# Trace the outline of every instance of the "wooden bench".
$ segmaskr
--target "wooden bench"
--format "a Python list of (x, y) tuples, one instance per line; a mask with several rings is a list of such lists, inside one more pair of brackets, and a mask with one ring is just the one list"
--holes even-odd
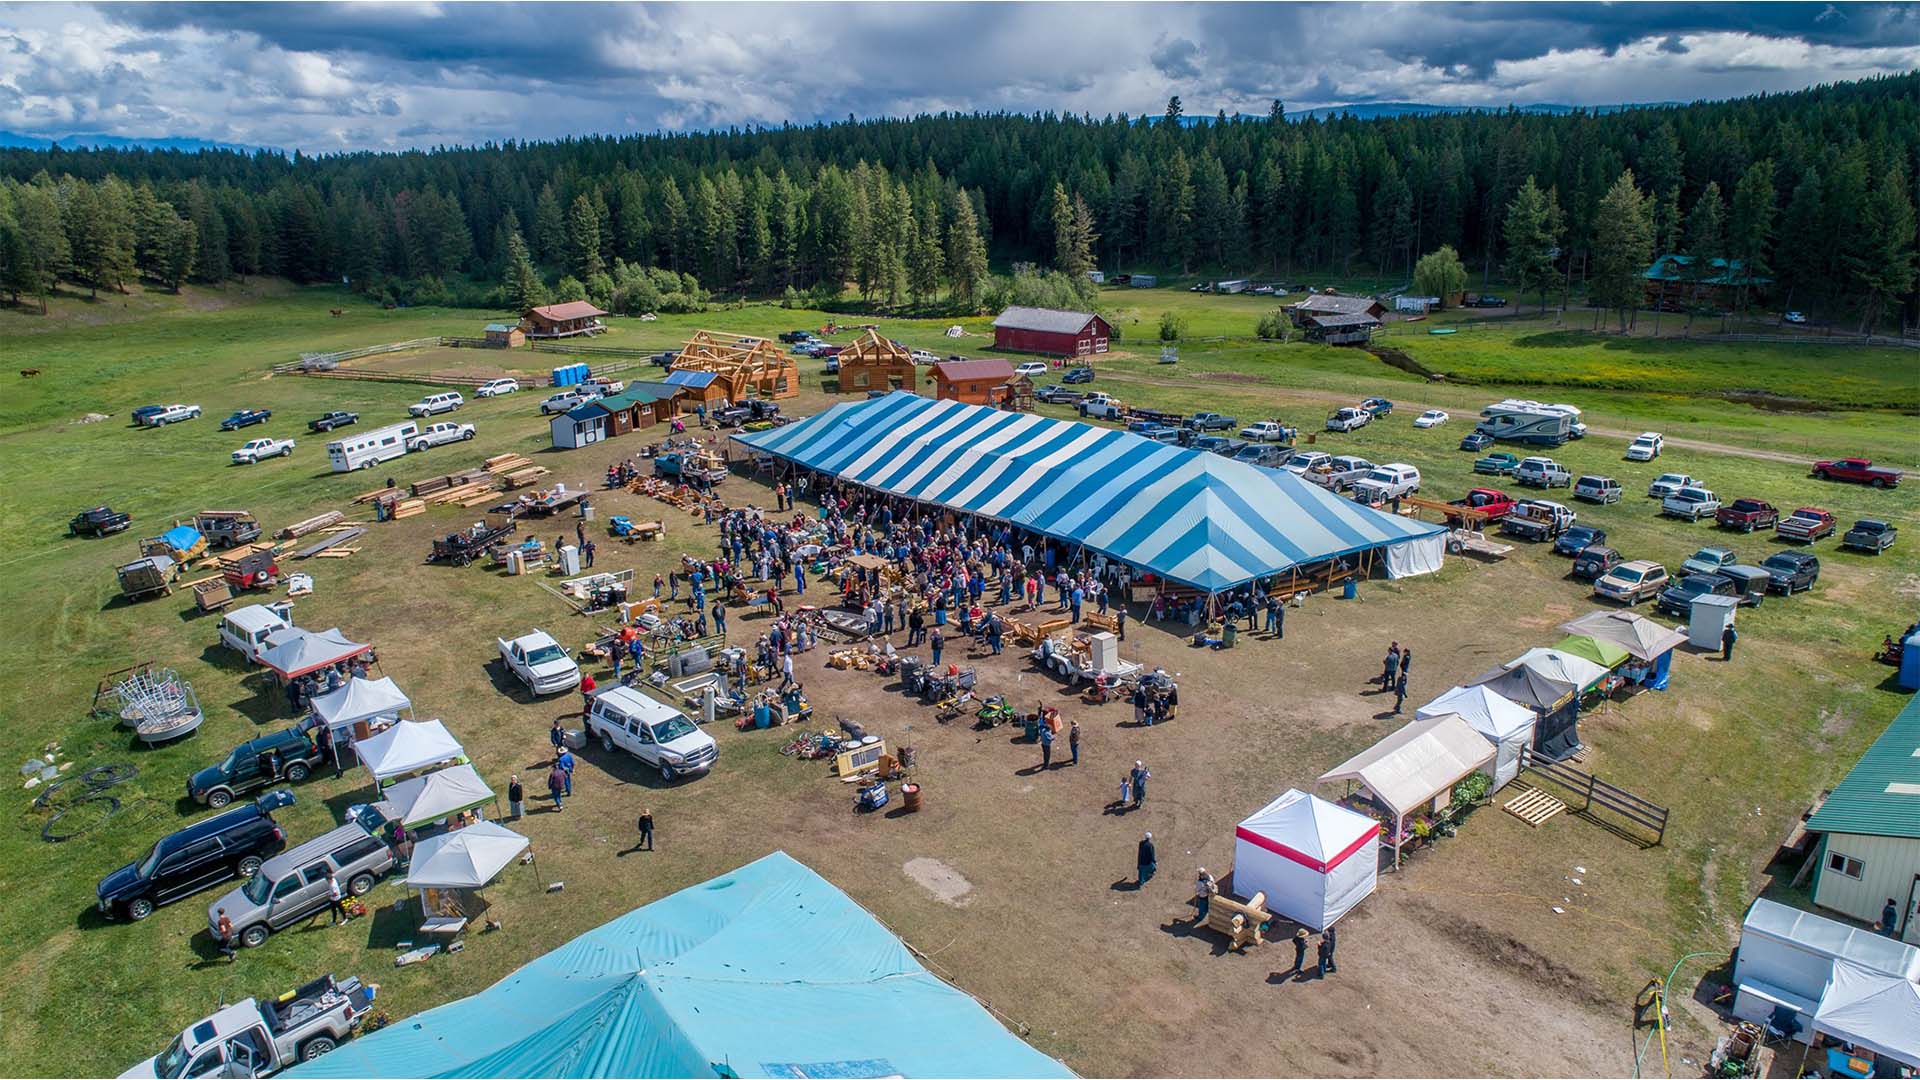
[(1272, 921), (1273, 915), (1264, 908), (1265, 896), (1264, 891), (1255, 893), (1247, 902), (1236, 900), (1223, 893), (1217, 894), (1209, 900), (1206, 928), (1227, 936), (1230, 949), (1239, 950), (1262, 944), (1261, 928)]
[(1118, 617), (1096, 613), (1090, 613), (1083, 619), (1083, 625), (1095, 627), (1108, 632), (1117, 633), (1119, 628)]

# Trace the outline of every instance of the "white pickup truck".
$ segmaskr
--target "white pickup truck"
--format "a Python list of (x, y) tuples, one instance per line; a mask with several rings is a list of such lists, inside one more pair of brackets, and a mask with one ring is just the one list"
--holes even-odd
[(408, 451), (419, 452), (449, 442), (468, 440), (474, 437), (475, 431), (474, 425), (450, 422), (442, 422), (423, 427), (415, 438), (408, 443)]
[(577, 664), (568, 653), (550, 634), (536, 628), (529, 633), (513, 639), (498, 638), (497, 643), (501, 657), (510, 672), (537, 697), (570, 690), (581, 684), (581, 673)]
[(1123, 416), (1123, 407), (1103, 392), (1091, 392), (1076, 405), (1080, 416), (1084, 418), (1119, 419)]
[(251, 440), (232, 453), (231, 459), (234, 464), (253, 464), (269, 457), (286, 457), (291, 455), (296, 445), (295, 440), (266, 437)]
[(551, 395), (540, 403), (539, 410), (542, 415), (549, 415), (567, 412), (578, 406), (598, 399), (604, 395), (598, 387), (578, 386)]
[(624, 750), (657, 769), (664, 780), (671, 782), (686, 774), (710, 771), (718, 756), (717, 742), (682, 713), (630, 687), (618, 686), (596, 693), (584, 724), (586, 738), (598, 741), (603, 751)]
[(1257, 442), (1282, 442), (1291, 440), (1294, 436), (1294, 431), (1275, 421), (1260, 421), (1239, 429), (1239, 438)]
[(1662, 499), (1661, 515), (1679, 518), (1695, 523), (1703, 517), (1711, 519), (1716, 516), (1722, 504), (1713, 492), (1702, 487), (1691, 486), (1680, 489)]
[(161, 1053), (120, 1074), (124, 1078), (268, 1077), (298, 1063), (313, 1061), (350, 1037), (371, 1008), (376, 992), (354, 976), (339, 982), (331, 974), (266, 1004), (248, 997), (184, 1028)]
[(1354, 407), (1344, 407), (1330, 414), (1326, 422), (1326, 430), (1334, 432), (1350, 432), (1371, 422), (1373, 414), (1365, 409)]
[(172, 404), (146, 418), (145, 423), (151, 427), (160, 427), (176, 422), (199, 418), (201, 414), (201, 407), (197, 405)]
[(1373, 471), (1376, 466), (1365, 458), (1348, 455), (1331, 457), (1322, 465), (1305, 474), (1307, 479), (1333, 492), (1342, 492)]

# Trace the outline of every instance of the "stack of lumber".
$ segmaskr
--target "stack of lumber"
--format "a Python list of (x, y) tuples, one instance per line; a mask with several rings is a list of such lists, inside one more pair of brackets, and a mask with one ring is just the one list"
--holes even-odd
[(303, 559), (326, 555), (332, 550), (357, 539), (367, 533), (367, 527), (352, 527), (333, 531), (322, 541), (294, 553), (294, 558)]
[(398, 493), (399, 488), (387, 487), (383, 487), (356, 495), (351, 501), (356, 504), (363, 504), (374, 501), (386, 495)]
[(509, 491), (531, 485), (550, 472), (546, 467), (529, 465), (503, 475)]
[(532, 466), (534, 461), (524, 456), (516, 453), (509, 453), (489, 458), (483, 463), (485, 470), (496, 475), (502, 475)]
[(493, 475), (483, 469), (471, 469), (434, 477), (413, 483), (409, 490), (412, 496), (421, 497), (481, 481), (491, 481)]
[(403, 500), (396, 503), (390, 516), (390, 520), (397, 520), (417, 515), (426, 511), (426, 504), (424, 500), (416, 498)]
[(482, 478), (440, 490), (424, 497), (423, 501), (430, 505), (458, 504), (465, 506), (478, 501), (488, 501), (495, 489), (495, 479), (489, 474), (482, 473)]
[(304, 536), (343, 521), (344, 515), (338, 511), (328, 511), (328, 512), (291, 524), (282, 529), (279, 535), (280, 539), (293, 539)]

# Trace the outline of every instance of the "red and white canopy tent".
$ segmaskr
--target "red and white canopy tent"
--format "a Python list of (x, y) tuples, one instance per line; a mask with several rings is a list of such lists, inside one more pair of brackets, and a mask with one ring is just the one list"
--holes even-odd
[(293, 626), (270, 635), (260, 658), (261, 663), (276, 673), (282, 681), (286, 681), (371, 652), (371, 644), (351, 642), (338, 627), (316, 633)]
[(1268, 909), (1318, 931), (1334, 923), (1375, 889), (1378, 875), (1380, 826), (1374, 819), (1292, 788), (1236, 826), (1234, 887), (1243, 897), (1264, 891)]

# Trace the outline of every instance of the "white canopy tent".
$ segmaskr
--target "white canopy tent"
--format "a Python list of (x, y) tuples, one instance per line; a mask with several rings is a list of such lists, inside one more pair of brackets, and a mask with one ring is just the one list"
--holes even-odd
[(1491, 766), (1492, 789), (1497, 790), (1517, 776), (1523, 751), (1532, 744), (1537, 720), (1536, 714), (1525, 706), (1507, 699), (1484, 685), (1467, 687), (1455, 687), (1417, 710), (1415, 719), (1427, 719), (1452, 713), (1460, 716), (1496, 748), (1496, 756)]
[(1330, 926), (1373, 891), (1377, 883), (1380, 827), (1372, 818), (1292, 788), (1236, 826), (1234, 886), (1243, 897), (1264, 891), (1268, 909), (1318, 931)]
[(354, 750), (379, 785), (392, 778), (420, 771), (432, 765), (464, 759), (464, 749), (438, 719), (422, 722), (402, 720), (380, 734), (354, 744)]
[(1687, 640), (1686, 632), (1667, 627), (1652, 619), (1624, 610), (1597, 610), (1563, 624), (1558, 628), (1572, 634), (1582, 634), (1617, 644), (1638, 660), (1652, 662)]
[(410, 699), (390, 677), (375, 679), (355, 677), (349, 679), (337, 689), (314, 697), (310, 703), (313, 714), (335, 732), (351, 728), (359, 722), (390, 718), (397, 720), (404, 711), (410, 713), (412, 706)]
[(458, 814), (494, 801), (495, 793), (470, 764), (452, 766), (396, 783), (386, 790), (384, 799), (393, 806), (400, 821), (409, 829)]
[(352, 642), (338, 627), (316, 633), (295, 626), (271, 634), (266, 641), (267, 647), (260, 656), (260, 662), (277, 673), (285, 681), (366, 653), (372, 648), (369, 644)]
[(531, 845), (527, 837), (492, 822), (482, 822), (421, 841), (415, 848), (406, 883), (409, 888), (471, 889), (485, 886)]
[(1876, 971), (1852, 961), (1835, 960), (1831, 978), (1814, 1015), (1813, 1029), (1874, 1053), (1920, 1069), (1920, 986), (1906, 979)]
[(1362, 784), (1371, 796), (1386, 807), (1395, 817), (1395, 866), (1399, 863), (1406, 815), (1426, 805), (1442, 808), (1456, 782), (1495, 759), (1495, 749), (1460, 715), (1451, 713), (1411, 722), (1369, 748), (1319, 777), (1319, 782), (1346, 780)]

